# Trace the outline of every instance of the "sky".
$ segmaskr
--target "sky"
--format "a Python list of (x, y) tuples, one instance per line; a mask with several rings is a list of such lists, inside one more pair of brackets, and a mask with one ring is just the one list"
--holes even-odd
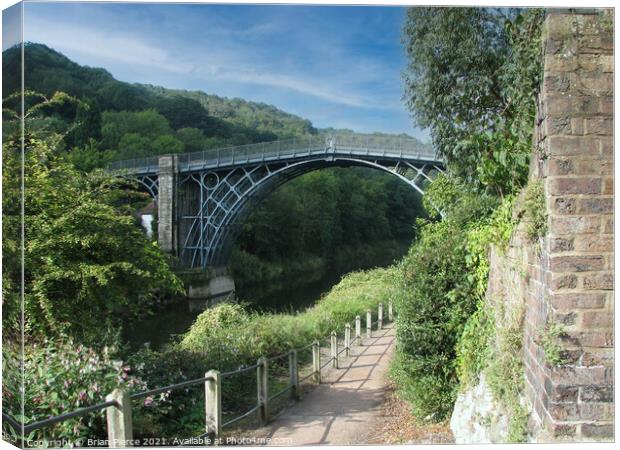
[[(428, 133), (415, 129), (402, 100), (401, 72), (407, 64), (400, 36), (405, 17), (405, 9), (401, 7), (242, 5), (25, 2), (24, 7), (24, 37), (26, 41), (44, 43), (82, 65), (105, 68), (116, 78), (123, 81), (155, 84), (170, 88), (196, 90), (227, 97), (236, 97), (272, 104), (283, 110), (310, 119), (316, 127), (347, 128), (362, 132), (408, 133), (428, 142)], [(10, 8), (3, 17), (3, 50), (13, 44), (9, 20)]]

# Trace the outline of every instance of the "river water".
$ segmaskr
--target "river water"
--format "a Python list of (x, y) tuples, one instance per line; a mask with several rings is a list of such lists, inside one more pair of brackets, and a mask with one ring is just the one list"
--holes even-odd
[[(319, 277), (301, 277), (297, 282), (284, 284), (272, 283), (269, 290), (259, 286), (242, 286), (237, 291), (237, 297), (243, 301), (250, 302), (249, 308), (260, 311), (279, 312), (290, 312), (299, 311), (311, 306), (340, 281), (342, 274), (331, 272)], [(146, 344), (156, 350), (160, 349), (166, 344), (176, 339), (176, 337), (188, 331), (194, 321), (201, 311), (191, 310), (188, 299), (183, 298), (150, 316), (144, 318), (125, 330), (125, 336), (131, 348), (136, 349)]]

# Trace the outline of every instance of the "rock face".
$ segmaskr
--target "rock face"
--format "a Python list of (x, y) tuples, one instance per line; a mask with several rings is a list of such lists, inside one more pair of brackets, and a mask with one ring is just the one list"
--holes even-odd
[(462, 444), (499, 443), (504, 442), (508, 431), (508, 424), (507, 417), (501, 413), (500, 408), (494, 400), (489, 387), (485, 380), (484, 375), (481, 375), (479, 383), (458, 395), (450, 422), (450, 427), (454, 436), (456, 444)]

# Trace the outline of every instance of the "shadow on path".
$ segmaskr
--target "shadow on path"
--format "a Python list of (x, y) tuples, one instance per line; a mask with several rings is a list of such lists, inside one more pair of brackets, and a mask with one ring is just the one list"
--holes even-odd
[(322, 373), (322, 383), (309, 393), (300, 401), (291, 407), (282, 411), (269, 425), (257, 430), (257, 437), (270, 439), (273, 445), (361, 444), (360, 439), (367, 435), (377, 418), (386, 395), (387, 387), (386, 377), (394, 347), (394, 330), (392, 324), (388, 324), (383, 330), (374, 331), (375, 337), (362, 339), (362, 346), (352, 344), (350, 357), (340, 356), (339, 369), (328, 367)]

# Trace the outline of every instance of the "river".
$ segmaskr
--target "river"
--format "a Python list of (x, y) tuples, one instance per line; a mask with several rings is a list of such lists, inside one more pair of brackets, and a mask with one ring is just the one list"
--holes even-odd
[[(340, 281), (342, 274), (331, 272), (321, 277), (299, 279), (296, 283), (280, 284), (269, 284), (273, 287), (268, 290), (260, 286), (243, 286), (238, 289), (237, 295), (239, 299), (249, 302), (249, 308), (260, 311), (279, 312), (293, 312), (302, 310), (313, 305), (336, 284)], [(133, 325), (125, 329), (125, 337), (130, 347), (136, 349), (147, 344), (154, 350), (158, 350), (188, 330), (201, 311), (191, 310), (188, 299), (183, 298), (159, 311), (137, 322)]]

